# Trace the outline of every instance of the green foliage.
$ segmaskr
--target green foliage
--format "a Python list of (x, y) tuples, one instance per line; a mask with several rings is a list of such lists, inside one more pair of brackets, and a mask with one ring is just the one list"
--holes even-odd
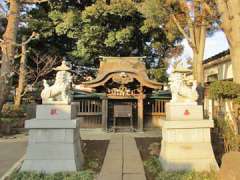
[[(214, 99), (219, 100), (225, 99), (228, 100), (233, 100), (234, 103), (240, 104), (240, 85), (231, 81), (215, 81), (210, 85), (209, 90), (209, 96)], [(222, 118), (218, 117), (216, 120), (217, 127), (219, 128), (220, 132), (221, 135), (224, 141), (224, 144), (225, 152), (234, 151), (238, 151), (240, 147), (240, 138), (239, 134), (236, 133), (234, 128), (232, 124), (230, 123), (231, 121), (227, 118)]]
[(209, 88), (209, 94), (211, 98), (216, 99), (232, 99), (239, 98), (240, 92), (240, 85), (231, 81), (216, 81), (212, 83)]
[(50, 175), (42, 173), (30, 172), (15, 172), (8, 177), (7, 180), (93, 180), (94, 178), (94, 174), (92, 171), (88, 170), (84, 171), (82, 171), (71, 173), (64, 172), (58, 173), (57, 173)]
[[(149, 9), (148, 13), (156, 13), (150, 16), (156, 16), (157, 20), (154, 26), (151, 22), (152, 18), (142, 11), (140, 7), (142, 0), (111, 0), (110, 4), (103, 0), (88, 0), (80, 1), (71, 0), (67, 1), (50, 1), (47, 3), (42, 3), (38, 4), (24, 12), (24, 18), (23, 22), (29, 26), (23, 26), (19, 38), (23, 34), (29, 36), (33, 31), (40, 34), (40, 38), (29, 43), (29, 61), (31, 61), (32, 54), (32, 50), (38, 51), (60, 57), (65, 57), (77, 64), (91, 66), (96, 66), (96, 59), (100, 56), (146, 56), (155, 60), (159, 59), (159, 62), (168, 55), (171, 49), (180, 46), (175, 43), (177, 39), (180, 40), (180, 38), (174, 35), (169, 39), (169, 33), (165, 25), (168, 20), (168, 15), (162, 6), (159, 10), (159, 4), (147, 3), (155, 10)], [(159, 26), (160, 21), (164, 26)]]
[(220, 131), (220, 133), (224, 141), (224, 146), (225, 152), (235, 151), (239, 151), (240, 149), (240, 135), (235, 133), (235, 131), (232, 125), (230, 124), (228, 119), (218, 119), (216, 120), (217, 126)]
[[(146, 34), (150, 34), (151, 38), (151, 45), (154, 50), (158, 52), (159, 55), (163, 54), (167, 54), (167, 56), (174, 56), (179, 54), (179, 52), (175, 51), (168, 51), (171, 49), (178, 48), (182, 46), (178, 43), (182, 38), (181, 34), (178, 30), (175, 24), (171, 20), (170, 16), (171, 14), (165, 0), (145, 0), (139, 7), (140, 12), (143, 14), (145, 18), (143, 26), (141, 27), (141, 31)], [(180, 10), (176, 10), (177, 13)]]
[(101, 55), (106, 56), (116, 56), (120, 55), (125, 56), (131, 55), (132, 51), (137, 50), (136, 55), (143, 55), (143, 46), (145, 45), (144, 36), (140, 31), (140, 27), (143, 21), (142, 15), (138, 12), (134, 2), (130, 0), (112, 0), (109, 6), (106, 2), (102, 0), (98, 0), (92, 6), (86, 7), (79, 18), (79, 21), (82, 21), (81, 26), (76, 27), (77, 41), (77, 48), (72, 53), (74, 56), (79, 57), (83, 60), (93, 59)]
[(159, 82), (167, 82), (168, 80), (167, 74), (166, 71), (168, 69), (164, 68), (153, 68), (151, 69), (150, 69), (148, 73), (151, 80), (152, 79), (153, 79)]
[[(74, 23), (75, 23), (72, 11), (69, 11), (69, 13), (65, 13), (66, 10), (61, 12), (51, 8), (48, 3), (40, 3), (33, 7), (27, 12), (25, 13), (27, 26), (22, 28), (23, 30), (18, 34), (23, 35), (31, 36), (30, 35), (33, 31), (41, 35), (38, 40), (31, 41), (28, 45), (28, 51), (29, 49), (28, 57), (30, 62), (33, 55), (32, 56), (32, 51), (61, 57), (67, 56), (70, 58), (69, 54), (72, 50), (74, 46), (76, 41), (71, 36), (72, 29), (67, 29)], [(66, 21), (62, 21), (63, 18)], [(56, 23), (58, 21), (59, 25)], [(61, 3), (58, 0), (57, 2)], [(69, 38), (67, 35), (68, 32)]]
[(153, 156), (148, 160), (144, 162), (144, 165), (146, 169), (152, 176), (153, 177), (155, 177), (155, 180), (216, 180), (216, 172), (212, 170), (213, 171), (208, 172), (204, 172), (186, 171), (181, 171), (171, 172), (163, 171), (161, 164), (157, 156)]
[(3, 107), (2, 111), (0, 115), (0, 122), (8, 123), (12, 123), (11, 124), (16, 122), (19, 118), (21, 118), (25, 116), (25, 113), (23, 109), (22, 108), (18, 109), (15, 108), (14, 105), (10, 104), (5, 104)]

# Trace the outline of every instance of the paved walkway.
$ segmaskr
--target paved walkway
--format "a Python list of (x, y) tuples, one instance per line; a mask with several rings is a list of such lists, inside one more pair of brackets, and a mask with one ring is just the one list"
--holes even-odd
[(118, 135), (127, 135), (138, 138), (145, 137), (161, 137), (161, 130), (160, 128), (150, 129), (152, 130), (147, 130), (143, 132), (128, 132), (112, 133), (104, 132), (101, 128), (97, 129), (98, 128), (94, 129), (80, 129), (80, 133), (81, 139), (86, 140), (110, 140), (110, 139), (113, 134)]
[(26, 138), (7, 139), (4, 139), (0, 138), (0, 178), (20, 159), (21, 159), (24, 154), (25, 154), (27, 141)]
[(99, 176), (96, 180), (146, 180), (144, 169), (141, 157), (136, 145), (135, 138), (129, 135), (123, 135), (119, 134), (117, 135), (112, 135), (110, 139), (110, 141), (104, 161), (102, 169)]

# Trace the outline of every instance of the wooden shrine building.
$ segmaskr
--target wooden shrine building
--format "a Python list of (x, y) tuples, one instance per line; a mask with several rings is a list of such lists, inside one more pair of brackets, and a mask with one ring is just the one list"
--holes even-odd
[[(169, 95), (164, 94), (163, 88), (163, 84), (149, 79), (145, 65), (142, 57), (103, 57), (98, 72), (96, 79), (82, 83), (85, 89), (93, 89), (94, 91), (90, 93), (79, 92), (75, 92), (75, 101), (79, 101), (79, 111), (78, 115), (84, 117), (84, 122), (81, 123), (81, 127), (92, 128), (102, 128), (105, 130), (116, 130), (129, 127), (132, 130), (144, 131), (142, 129), (150, 127), (157, 126), (158, 122), (153, 121), (159, 121), (159, 117), (165, 115), (165, 102), (170, 99)], [(158, 92), (158, 95), (154, 94), (153, 92)]]

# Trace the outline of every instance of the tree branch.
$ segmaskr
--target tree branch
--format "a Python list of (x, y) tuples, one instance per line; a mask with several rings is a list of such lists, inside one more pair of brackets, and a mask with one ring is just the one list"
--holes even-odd
[[(23, 46), (21, 45), (26, 45), (27, 44), (32, 40), (37, 39), (39, 36), (39, 34), (35, 32), (33, 32), (31, 36), (25, 41), (21, 43), (16, 43), (12, 41), (9, 43), (11, 43), (16, 46), (19, 47)], [(6, 42), (2, 39), (0, 39), (0, 45), (1, 45)]]
[(31, 36), (25, 41), (19, 44), (17, 43), (12, 43), (15, 44), (17, 46), (22, 46), (27, 44), (32, 40), (37, 39), (39, 35), (38, 33), (33, 32)]
[(46, 2), (49, 0), (21, 0), (20, 2), (25, 4), (29, 4), (40, 3)]
[(176, 25), (178, 29), (186, 39), (191, 47), (194, 48), (194, 43), (193, 43), (191, 38), (189, 37), (181, 26), (179, 22), (176, 18), (174, 14), (172, 14), (171, 17)]

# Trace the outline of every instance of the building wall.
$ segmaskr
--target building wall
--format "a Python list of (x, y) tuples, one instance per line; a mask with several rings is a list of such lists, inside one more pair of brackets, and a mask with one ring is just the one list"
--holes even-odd
[[(211, 60), (211, 61), (204, 64), (204, 81), (205, 83), (209, 83), (213, 82), (217, 80), (232, 80), (233, 78), (232, 66), (230, 56), (229, 54), (228, 54), (221, 57), (214, 59)], [(222, 115), (222, 117), (229, 118), (227, 119), (233, 120), (232, 113), (232, 103), (230, 103), (230, 107), (227, 102), (223, 102), (223, 104), (220, 104), (216, 101), (214, 101), (208, 97), (207, 89), (206, 87), (206, 92), (204, 106), (205, 115), (209, 116), (209, 118), (213, 119)]]
[[(215, 81), (214, 80), (214, 76), (216, 75), (217, 79), (215, 79), (216, 80), (224, 80), (231, 79), (233, 78), (232, 67), (231, 61), (227, 61), (217, 64), (213, 65), (209, 67), (204, 68), (204, 80), (205, 84), (207, 82)], [(212, 80), (211, 78), (212, 76)]]

